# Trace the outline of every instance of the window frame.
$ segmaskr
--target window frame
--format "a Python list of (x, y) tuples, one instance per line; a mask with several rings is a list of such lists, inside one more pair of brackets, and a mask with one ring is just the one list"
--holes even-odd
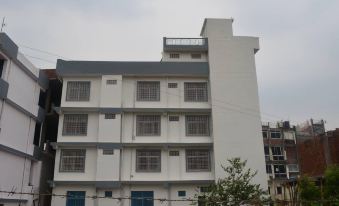
[(184, 102), (192, 102), (190, 103), (196, 102), (200, 102), (200, 103), (209, 101), (208, 82), (204, 81), (200, 82), (184, 82)]
[[(210, 172), (211, 170), (211, 153), (210, 149), (186, 149), (185, 152), (186, 170), (186, 172)], [(190, 168), (189, 158), (199, 158), (203, 157), (207, 158), (207, 167), (209, 168), (204, 168), (194, 169)], [(189, 152), (200, 152), (202, 151), (207, 152), (207, 156), (205, 155), (206, 156), (199, 155), (201, 156), (194, 156), (189, 154)], [(193, 164), (192, 162), (191, 164)]]
[[(62, 173), (84, 173), (86, 168), (86, 149), (61, 149), (60, 151), (59, 168), (59, 172)], [(66, 152), (78, 152), (82, 153), (82, 156), (78, 155), (79, 156), (73, 156), (69, 155), (65, 157), (69, 158), (71, 157), (76, 158), (82, 158), (81, 163), (82, 165), (83, 163), (83, 168), (76, 170), (69, 169), (65, 169), (64, 162), (65, 155), (63, 154)], [(72, 160), (73, 164), (75, 161), (76, 160)], [(75, 167), (74, 165), (73, 167)]]
[[(75, 114), (71, 113), (67, 113), (63, 115), (63, 121), (62, 136), (87, 136), (88, 130), (88, 114), (79, 113)], [(74, 127), (78, 126), (80, 128), (73, 130), (80, 130), (78, 131), (73, 131), (72, 133), (68, 131), (66, 133), (67, 128), (67, 124), (72, 124), (71, 123), (76, 124), (70, 127)], [(67, 118), (65, 117), (69, 117), (71, 116), (73, 115), (73, 122), (70, 121), (72, 121), (70, 118), (67, 123)], [(82, 126), (85, 128), (84, 131), (80, 131)], [(75, 122), (74, 118), (78, 118), (78, 122)], [(81, 120), (80, 117), (85, 117), (85, 119)], [(85, 125), (80, 125), (83, 124)], [(84, 122), (81, 122), (82, 121)]]
[[(270, 138), (273, 139), (282, 139), (282, 135), (281, 131), (279, 131), (271, 130), (270, 133)], [(277, 134), (279, 134), (279, 137), (272, 137), (272, 134), (276, 134), (274, 136)]]
[[(135, 171), (138, 173), (160, 173), (161, 171), (161, 163), (162, 153), (161, 149), (136, 149), (136, 158)], [(154, 169), (152, 169), (150, 168), (151, 158), (157, 158), (158, 163), (157, 167)], [(145, 169), (140, 169), (140, 164), (139, 159), (142, 158), (147, 158), (146, 163), (145, 163), (147, 168)], [(150, 153), (152, 152), (156, 152), (159, 154), (157, 155), (146, 155), (140, 156), (140, 153), (139, 155), (137, 154), (142, 152)]]
[[(185, 133), (187, 137), (194, 137), (192, 136), (199, 137), (207, 137), (211, 136), (211, 130), (210, 119), (210, 115), (206, 114), (195, 114), (193, 115), (185, 115)], [(201, 122), (199, 123), (200, 120), (190, 120), (188, 119), (193, 117), (202, 117), (206, 118), (207, 124), (207, 128), (205, 128), (206, 132), (207, 133), (200, 133), (198, 132), (194, 133), (190, 133), (189, 130), (190, 124), (206, 124), (203, 122)], [(194, 130), (202, 130), (198, 128)]]
[[(160, 90), (161, 86), (161, 82), (159, 81), (137, 81), (136, 90), (136, 101), (139, 102), (160, 102), (161, 98), (161, 94)], [(148, 86), (152, 85), (150, 84), (155, 84), (152, 86), (156, 86), (154, 88), (148, 87), (147, 89), (146, 85), (149, 84)], [(154, 89), (156, 93), (152, 94), (152, 92), (155, 92), (151, 90)], [(141, 87), (144, 86), (143, 88)], [(147, 91), (144, 91), (145, 90)], [(144, 95), (146, 96), (143, 96)]]
[[(67, 81), (66, 95), (66, 99), (65, 97), (66, 102), (88, 102), (90, 101), (91, 91), (91, 81)], [(86, 87), (83, 88), (88, 89), (88, 92), (84, 97), (81, 97), (81, 92), (86, 92), (86, 90), (82, 91), (80, 90), (81, 88), (81, 84), (87, 84)], [(79, 85), (74, 85), (72, 86), (76, 86), (79, 88), (71, 88), (70, 84), (77, 84)], [(71, 92), (73, 92), (75, 97), (71, 97)], [(71, 90), (73, 89), (74, 91)], [(88, 88), (87, 87), (88, 85)]]
[[(157, 114), (137, 114), (135, 120), (136, 122), (135, 127), (136, 125), (135, 132), (136, 136), (140, 137), (151, 136), (161, 136), (161, 115)], [(156, 125), (155, 127), (155, 123), (159, 125), (156, 127), (158, 127), (156, 132), (154, 133), (147, 133), (144, 131), (142, 130), (147, 130), (147, 128), (141, 129), (143, 128), (141, 126), (140, 128), (140, 124), (144, 124), (143, 126), (145, 127), (150, 127), (146, 125), (148, 124), (152, 124), (151, 127), (152, 127), (151, 129), (155, 131)], [(156, 120), (151, 121), (147, 122), (146, 120), (140, 120), (143, 116), (143, 118), (148, 117), (152, 117), (156, 119)], [(148, 128), (149, 129), (151, 128)]]
[(281, 161), (285, 160), (284, 150), (283, 147), (277, 146), (271, 146), (272, 158), (275, 161)]

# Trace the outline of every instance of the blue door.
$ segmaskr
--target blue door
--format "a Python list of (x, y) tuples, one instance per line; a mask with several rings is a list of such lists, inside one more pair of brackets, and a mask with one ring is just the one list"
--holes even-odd
[(154, 206), (154, 202), (153, 200), (154, 196), (154, 192), (152, 191), (131, 191), (131, 195), (132, 199), (131, 202), (131, 206)]
[(85, 195), (86, 195), (85, 191), (67, 191), (67, 195), (66, 206), (85, 206)]

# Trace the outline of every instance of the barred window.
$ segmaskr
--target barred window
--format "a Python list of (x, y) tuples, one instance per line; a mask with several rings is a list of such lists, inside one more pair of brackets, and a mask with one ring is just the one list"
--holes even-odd
[(88, 81), (68, 81), (67, 84), (66, 101), (89, 101), (90, 97), (90, 82)]
[(169, 121), (179, 121), (179, 116), (169, 116)]
[(271, 131), (270, 134), (271, 138), (281, 138), (281, 132), (279, 131)]
[(179, 156), (179, 151), (175, 150), (171, 150), (173, 151), (169, 151), (169, 156)]
[(74, 136), (86, 136), (87, 134), (88, 118), (88, 114), (64, 114), (63, 127), (63, 135)]
[(201, 53), (192, 53), (191, 56), (192, 59), (201, 59), (201, 55), (202, 57)]
[(137, 101), (160, 101), (160, 82), (158, 81), (138, 81), (137, 84)]
[(178, 53), (170, 53), (170, 58), (179, 58), (180, 56), (180, 54)]
[(108, 79), (110, 80), (106, 80), (106, 84), (109, 85), (116, 85), (117, 84), (117, 80), (116, 80)]
[(115, 119), (116, 117), (116, 115), (111, 113), (107, 113), (106, 115), (105, 113), (105, 119)]
[(210, 131), (209, 116), (207, 115), (187, 115), (186, 118), (186, 136), (208, 136), (210, 135)]
[(184, 98), (185, 102), (207, 102), (208, 100), (207, 82), (185, 82), (184, 85)]
[(268, 174), (272, 174), (272, 169), (271, 165), (267, 164), (269, 165), (266, 165), (266, 173)]
[(160, 136), (161, 132), (161, 119), (160, 115), (137, 115), (136, 120), (136, 136)]
[(137, 150), (136, 153), (136, 172), (160, 172), (161, 170), (161, 150)]
[(284, 160), (284, 158), (283, 149), (280, 147), (271, 147), (272, 154), (273, 158), (273, 160)]
[(286, 169), (285, 165), (273, 165), (274, 170), (274, 174), (276, 178), (285, 178), (287, 177), (286, 173)]
[(114, 150), (112, 149), (103, 149), (103, 155), (113, 155), (114, 154)]
[(178, 84), (177, 86), (177, 83), (168, 83), (168, 88), (177, 88)]
[(85, 162), (86, 154), (86, 150), (82, 149), (65, 149), (61, 150), (60, 162), (60, 166), (59, 171), (62, 172), (84, 172), (85, 168)]
[(186, 169), (188, 172), (195, 171), (210, 171), (210, 151), (207, 149), (188, 149), (190, 150), (186, 150)]

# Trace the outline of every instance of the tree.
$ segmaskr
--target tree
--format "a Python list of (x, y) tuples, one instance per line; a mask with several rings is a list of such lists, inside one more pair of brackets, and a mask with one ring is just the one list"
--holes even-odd
[(302, 176), (298, 181), (298, 188), (299, 198), (302, 203), (302, 205), (310, 206), (313, 205), (318, 205), (318, 201), (321, 200), (321, 194), (320, 190), (311, 179), (311, 178), (305, 175), (306, 176)]
[(324, 190), (324, 198), (327, 200), (335, 202), (335, 205), (339, 205), (339, 165), (335, 165), (328, 167), (325, 172), (324, 179), (325, 177)]
[(222, 167), (226, 174), (226, 178), (220, 179), (214, 184), (209, 186), (209, 192), (207, 192), (202, 195), (196, 195), (196, 198), (199, 198), (199, 205), (214, 206), (238, 206), (246, 204), (250, 204), (261, 205), (265, 203), (269, 200), (266, 192), (261, 189), (259, 184), (252, 183), (252, 179), (257, 173), (257, 171), (252, 171), (249, 167), (247, 170), (246, 165), (247, 161), (243, 161), (239, 158), (233, 158), (227, 160), (229, 164), (227, 167), (223, 166)]

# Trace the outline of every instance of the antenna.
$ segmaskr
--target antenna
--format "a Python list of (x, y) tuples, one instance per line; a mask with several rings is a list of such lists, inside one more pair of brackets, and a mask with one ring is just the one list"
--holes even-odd
[(4, 27), (6, 26), (5, 21), (5, 17), (3, 17), (2, 21), (1, 28), (0, 32), (2, 32)]

